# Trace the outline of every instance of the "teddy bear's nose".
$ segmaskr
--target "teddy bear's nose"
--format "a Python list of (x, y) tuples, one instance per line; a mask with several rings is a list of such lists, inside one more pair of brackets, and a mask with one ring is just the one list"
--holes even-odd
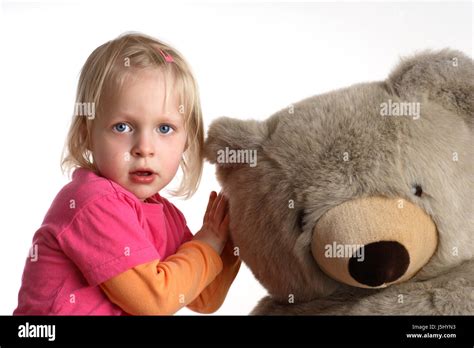
[(381, 241), (368, 244), (363, 247), (364, 257), (362, 261), (357, 257), (352, 257), (349, 262), (349, 271), (352, 277), (360, 283), (366, 285), (373, 287), (379, 286), (388, 283), (392, 282), (404, 275), (408, 268), (410, 261), (409, 254), (406, 248), (400, 243), (393, 241)]

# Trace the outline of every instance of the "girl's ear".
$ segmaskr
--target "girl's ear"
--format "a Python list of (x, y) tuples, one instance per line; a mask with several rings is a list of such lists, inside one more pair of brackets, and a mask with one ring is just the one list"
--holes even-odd
[(207, 138), (204, 147), (204, 155), (207, 160), (212, 163), (216, 163), (218, 154), (219, 151), (234, 150), (239, 150), (243, 149), (254, 150), (260, 148), (263, 141), (268, 135), (268, 129), (266, 123), (253, 120), (240, 120), (227, 117), (220, 117), (212, 122), (209, 128)]

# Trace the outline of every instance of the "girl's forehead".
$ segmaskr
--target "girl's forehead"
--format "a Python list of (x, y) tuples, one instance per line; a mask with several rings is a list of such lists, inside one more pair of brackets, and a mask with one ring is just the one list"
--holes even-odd
[(180, 107), (182, 97), (175, 78), (168, 73), (164, 73), (161, 69), (134, 69), (126, 72), (122, 82), (111, 86), (106, 92), (103, 99), (105, 109), (120, 109), (127, 113), (142, 112), (151, 109), (162, 112), (173, 113)]
[(151, 89), (156, 92), (171, 94), (171, 92), (176, 91), (177, 84), (177, 80), (173, 74), (169, 71), (157, 68), (133, 69), (124, 71), (120, 82), (116, 88), (118, 90), (118, 94), (132, 90), (143, 90), (145, 93), (147, 89)]

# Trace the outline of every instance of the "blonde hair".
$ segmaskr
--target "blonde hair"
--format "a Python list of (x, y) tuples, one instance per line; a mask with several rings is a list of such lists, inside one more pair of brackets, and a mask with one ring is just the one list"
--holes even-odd
[[(90, 149), (91, 133), (93, 119), (100, 117), (102, 104), (105, 94), (110, 90), (120, 89), (126, 76), (134, 68), (160, 68), (168, 78), (170, 77), (174, 80), (178, 98), (180, 102), (180, 111), (183, 115), (187, 138), (186, 146), (180, 165), (183, 175), (179, 187), (170, 193), (176, 196), (184, 196), (188, 198), (196, 192), (201, 177), (203, 165), (203, 151), (204, 133), (198, 87), (188, 64), (177, 50), (164, 43), (146, 35), (135, 33), (127, 33), (96, 48), (88, 58), (81, 71), (76, 96), (76, 106), (61, 159), (61, 167), (63, 174), (79, 167), (86, 168), (98, 173), (97, 169), (93, 162), (92, 153)], [(77, 114), (77, 105), (91, 104), (98, 113), (92, 118)], [(164, 98), (168, 100), (168, 87)]]

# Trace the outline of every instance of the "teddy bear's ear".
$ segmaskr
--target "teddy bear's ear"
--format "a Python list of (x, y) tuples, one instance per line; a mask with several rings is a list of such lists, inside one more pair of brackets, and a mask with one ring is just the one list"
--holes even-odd
[(230, 150), (237, 150), (244, 149), (255, 150), (260, 147), (262, 142), (268, 135), (268, 128), (265, 122), (260, 122), (253, 120), (240, 120), (227, 117), (220, 117), (212, 122), (209, 128), (207, 137), (204, 148), (204, 157), (212, 163), (216, 163), (217, 155), (220, 150), (224, 150), (227, 148)]
[(414, 98), (427, 98), (436, 102), (447, 109), (455, 112), (464, 117), (467, 123), (472, 126), (474, 125), (474, 65), (473, 60), (463, 53), (459, 51), (448, 49), (435, 52), (431, 51), (425, 51), (403, 60), (393, 71), (386, 82), (387, 89), (401, 98), (413, 99)]

